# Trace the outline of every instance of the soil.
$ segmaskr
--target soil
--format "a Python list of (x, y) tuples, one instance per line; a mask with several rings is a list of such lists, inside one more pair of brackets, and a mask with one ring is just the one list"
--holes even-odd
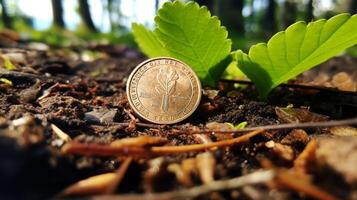
[[(195, 113), (185, 121), (174, 125), (154, 125), (137, 118), (129, 107), (125, 91), (126, 80), (132, 69), (146, 58), (136, 50), (120, 45), (94, 45), (79, 48), (51, 49), (43, 51), (28, 48), (29, 44), (17, 44), (15, 48), (1, 47), (0, 53), (9, 58), (18, 69), (11, 71), (0, 68), (0, 78), (11, 80), (12, 85), (0, 83), (0, 199), (42, 199), (53, 198), (70, 185), (86, 178), (119, 169), (128, 154), (107, 156), (70, 154), (63, 152), (63, 147), (69, 142), (55, 134), (51, 125), (54, 124), (74, 141), (81, 143), (107, 146), (115, 140), (143, 136), (161, 137), (167, 140), (166, 145), (175, 146), (221, 141), (235, 137), (240, 134), (221, 134), (212, 132), (207, 135), (199, 134), (181, 134), (176, 132), (207, 130), (232, 130), (226, 123), (235, 125), (247, 121), (247, 127), (255, 127), (267, 125), (278, 125), (284, 123), (338, 120), (356, 117), (357, 112), (356, 75), (356, 67), (357, 59), (346, 56), (335, 58), (304, 74), (289, 84), (304, 84), (312, 88), (279, 87), (272, 92), (268, 99), (260, 99), (253, 85), (236, 88), (235, 84), (221, 81), (219, 89), (206, 88), (201, 104)], [(263, 169), (292, 169), (297, 158), (311, 140), (316, 140), (318, 144), (315, 157), (308, 161), (308, 175), (316, 187), (334, 196), (344, 199), (357, 199), (357, 173), (354, 167), (357, 163), (357, 140), (355, 128), (351, 125), (337, 134), (329, 128), (317, 128), (269, 130), (253, 137), (248, 142), (223, 148), (215, 148), (208, 151), (214, 180), (224, 180), (241, 176)], [(148, 193), (167, 192), (200, 185), (211, 181), (202, 178), (196, 173), (190, 173), (190, 182), (179, 181), (175, 172), (168, 169), (175, 164), (181, 164), (202, 154), (200, 151), (134, 158), (120, 183), (110, 195), (134, 194), (143, 195)], [(208, 193), (194, 198), (203, 199), (310, 199), (311, 195), (290, 187), (275, 187), (270, 184), (261, 183), (240, 188)], [(85, 52), (89, 50), (94, 54), (89, 57)], [(317, 80), (312, 77), (324, 77)], [(286, 107), (291, 104), (294, 108)]]

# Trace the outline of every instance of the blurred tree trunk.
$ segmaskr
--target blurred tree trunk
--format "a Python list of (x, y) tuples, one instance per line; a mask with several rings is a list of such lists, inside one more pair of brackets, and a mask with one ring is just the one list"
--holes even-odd
[(350, 6), (349, 7), (350, 11), (348, 11), (352, 14), (356, 14), (357, 12), (357, 0), (350, 0)]
[(65, 28), (65, 25), (63, 17), (63, 7), (62, 0), (52, 0), (52, 6), (53, 20), (53, 24), (58, 27), (63, 28)]
[(312, 21), (313, 19), (313, 0), (309, 0), (306, 5), (305, 21), (308, 22)]
[(295, 1), (293, 0), (285, 0), (283, 6), (283, 12), (282, 21), (283, 27), (284, 29), (291, 25), (292, 24), (296, 21), (297, 11), (297, 6)]
[(222, 20), (222, 24), (227, 27), (227, 29), (231, 32), (239, 33), (242, 34), (245, 32), (244, 25), (244, 18), (242, 14), (242, 12), (244, 5), (244, 0), (227, 0), (224, 2), (222, 2), (220, 9), (220, 19)]
[(7, 10), (7, 5), (5, 0), (0, 0), (0, 4), (2, 8), (2, 20), (5, 27), (11, 29), (13, 28), (12, 19), (9, 14)]
[(214, 8), (215, 6), (214, 5), (215, 1), (213, 0), (196, 0), (197, 3), (201, 6), (206, 6), (213, 16), (214, 13), (215, 15)]
[(264, 15), (264, 17), (262, 21), (262, 27), (266, 30), (262, 30), (269, 33), (269, 36), (271, 33), (275, 33), (277, 29), (276, 12), (276, 4), (275, 0), (267, 0), (267, 9)]
[(89, 5), (87, 0), (79, 0), (79, 10), (81, 18), (83, 22), (88, 29), (93, 32), (97, 32), (97, 30), (93, 22), (90, 11)]
[(111, 29), (112, 32), (115, 28), (115, 25), (113, 17), (113, 0), (107, 0), (107, 3), (108, 15)]
[(155, 0), (155, 12), (156, 14), (159, 8), (159, 0)]

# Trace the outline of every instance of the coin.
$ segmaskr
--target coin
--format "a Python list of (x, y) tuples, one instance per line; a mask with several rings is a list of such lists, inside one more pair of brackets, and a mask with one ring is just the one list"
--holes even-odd
[(165, 57), (159, 57), (144, 61), (135, 68), (129, 77), (127, 84), (127, 93), (129, 104), (136, 114), (142, 118), (148, 121), (159, 124), (171, 124), (179, 122), (190, 116), (196, 109), (199, 104), (201, 97), (201, 85), (199, 79), (191, 68), (183, 62), (173, 58)]

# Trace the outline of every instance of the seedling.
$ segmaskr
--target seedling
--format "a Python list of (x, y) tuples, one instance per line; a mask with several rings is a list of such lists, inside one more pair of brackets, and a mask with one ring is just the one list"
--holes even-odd
[(0, 54), (0, 58), (2, 61), (3, 68), (7, 69), (8, 70), (15, 70), (16, 68), (17, 67), (13, 64), (12, 64), (11, 60), (7, 57)]
[(215, 86), (230, 62), (234, 59), (241, 71), (251, 79), (262, 97), (267, 96), (271, 90), (280, 84), (325, 61), (357, 43), (357, 15), (343, 14), (335, 16), (328, 20), (324, 19), (309, 23), (299, 22), (292, 25), (285, 30), (276, 34), (267, 43), (260, 43), (251, 47), (247, 55), (240, 50), (231, 52), (231, 41), (228, 37), (227, 31), (220, 23), (219, 19), (211, 14), (205, 7), (201, 7), (195, 2), (184, 3), (178, 0), (174, 2), (167, 2), (159, 10), (155, 19), (156, 25), (154, 31), (149, 30), (142, 25), (133, 23), (132, 27), (135, 39), (142, 51), (149, 57), (164, 56), (170, 56), (181, 60), (191, 66), (201, 80), (203, 85)]
[(261, 95), (265, 96), (274, 88), (280, 84), (323, 62), (340, 53), (347, 48), (357, 44), (357, 15), (350, 16), (349, 14), (340, 14), (328, 20), (323, 19), (307, 24), (304, 22), (297, 22), (289, 27), (285, 30), (276, 34), (267, 43), (260, 43), (251, 47), (249, 51), (248, 55), (239, 50), (237, 51), (236, 56), (239, 68), (254, 82)]
[(7, 85), (12, 86), (13, 84), (11, 80), (4, 78), (0, 78), (0, 83), (3, 83)]
[(217, 82), (226, 68), (230, 61), (231, 44), (231, 40), (227, 38), (228, 34), (227, 30), (221, 25), (218, 17), (212, 17), (210, 13), (205, 7), (200, 7), (196, 2), (190, 2), (186, 4), (180, 1), (165, 3), (159, 11), (155, 19), (156, 27), (154, 31), (148, 30), (142, 25), (132, 24), (133, 32), (136, 40), (143, 52), (149, 57), (164, 56), (168, 56), (176, 58), (183, 61), (193, 69), (204, 85), (216, 86)]

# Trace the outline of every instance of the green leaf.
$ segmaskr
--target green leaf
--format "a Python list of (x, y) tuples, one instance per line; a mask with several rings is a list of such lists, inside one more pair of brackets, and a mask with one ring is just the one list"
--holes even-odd
[(8, 70), (12, 70), (16, 69), (16, 66), (14, 66), (8, 57), (4, 56), (1, 56), (0, 54), (0, 57), (3, 61), (3, 67)]
[(230, 127), (236, 129), (242, 129), (246, 127), (248, 123), (245, 121), (242, 122), (237, 125), (235, 125), (231, 123), (226, 122), (225, 124), (226, 124)]
[(192, 2), (184, 3), (180, 1), (176, 1), (174, 2), (166, 2), (160, 10), (159, 10), (155, 20), (157, 26), (154, 31), (155, 34), (163, 45), (170, 56), (183, 61), (193, 68), (200, 79), (203, 85), (208, 85), (215, 86), (227, 66), (230, 62), (231, 40), (227, 39), (228, 34), (226, 29), (221, 24), (217, 17), (212, 17), (206, 7), (199, 7), (198, 3)]
[(357, 44), (357, 15), (350, 16), (349, 14), (340, 14), (328, 20), (320, 20), (312, 22), (307, 25), (303, 22), (298, 22), (290, 26), (284, 31), (278, 33), (269, 40), (267, 44), (263, 43), (258, 44), (251, 47), (248, 55), (238, 50), (234, 58), (238, 61), (238, 66), (255, 84), (259, 92), (262, 96), (266, 96), (274, 88), (280, 84), (319, 64), (340, 53), (347, 48)]
[(132, 24), (132, 28), (134, 37), (140, 48), (143, 52), (145, 54), (149, 57), (169, 56), (169, 55), (161, 43), (151, 30), (147, 29), (144, 25), (133, 23)]
[(4, 78), (0, 78), (0, 82), (1, 82), (7, 85), (12, 86), (13, 84), (11, 80)]

